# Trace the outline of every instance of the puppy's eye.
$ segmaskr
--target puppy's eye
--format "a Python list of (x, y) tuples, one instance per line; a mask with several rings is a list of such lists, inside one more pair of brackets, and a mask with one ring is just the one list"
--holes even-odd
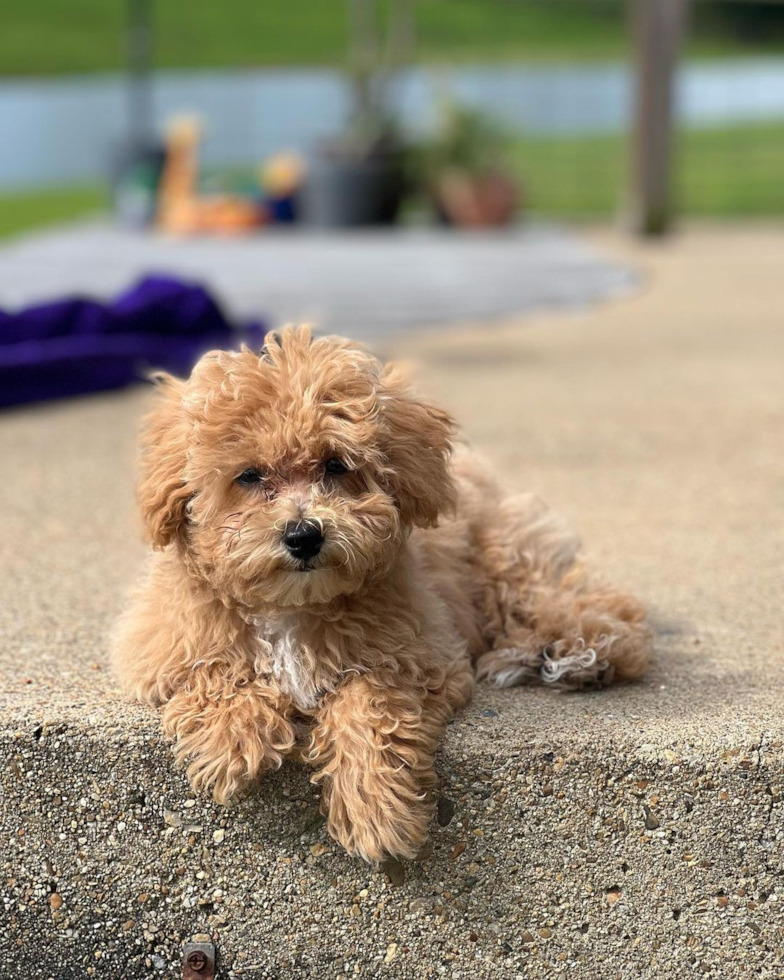
[(236, 478), (235, 482), (245, 487), (253, 486), (261, 483), (264, 478), (262, 472), (255, 468), (247, 468), (238, 476)]
[(346, 473), (349, 471), (347, 466), (339, 458), (335, 457), (326, 461), (324, 468), (326, 473), (330, 475), (341, 475)]

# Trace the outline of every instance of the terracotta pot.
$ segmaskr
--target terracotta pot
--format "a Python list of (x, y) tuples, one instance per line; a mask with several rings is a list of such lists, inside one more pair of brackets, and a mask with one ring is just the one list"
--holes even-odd
[(435, 190), (436, 203), (440, 214), (447, 223), (465, 227), (490, 227), (506, 225), (512, 221), (520, 204), (518, 188), (514, 181), (503, 173), (495, 172), (477, 175), (459, 171), (446, 172), (438, 181)]

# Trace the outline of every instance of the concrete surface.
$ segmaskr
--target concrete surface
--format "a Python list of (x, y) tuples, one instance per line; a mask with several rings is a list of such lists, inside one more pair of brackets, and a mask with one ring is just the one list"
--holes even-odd
[(9, 308), (75, 293), (106, 297), (116, 294), (149, 272), (166, 272), (208, 283), (230, 310), (239, 315), (262, 316), (273, 327), (291, 321), (311, 321), (328, 330), (345, 332), (357, 339), (377, 340), (381, 335), (427, 324), (447, 324), (553, 307), (573, 308), (601, 298), (626, 292), (635, 284), (630, 268), (597, 254), (586, 243), (562, 229), (531, 225), (508, 230), (459, 234), (430, 228), (344, 232), (276, 230), (248, 238), (215, 238), (181, 239), (125, 231), (105, 224), (87, 223), (15, 240), (0, 247), (0, 308)]
[(441, 752), (440, 819), (420, 860), (376, 871), (347, 858), (326, 836), (314, 789), (294, 767), (271, 777), (255, 797), (228, 810), (193, 797), (159, 736), (155, 714), (118, 700), (105, 663), (106, 635), (142, 558), (132, 500), (132, 435), (147, 394), (137, 391), (6, 414), (1, 421), (0, 542), (0, 978), (177, 977), (181, 943), (199, 932), (212, 935), (222, 958), (221, 977), (589, 978), (781, 977), (784, 973), (784, 778), (784, 632), (781, 619), (784, 541), (784, 350), (781, 228), (694, 230), (669, 244), (635, 249), (608, 233), (593, 236), (592, 245), (642, 271), (639, 293), (584, 311), (381, 341), (385, 352), (412, 363), (424, 388), (456, 412), (476, 445), (518, 485), (543, 493), (582, 533), (589, 551), (612, 578), (648, 598), (657, 630), (656, 665), (643, 684), (580, 696), (533, 689), (492, 692), (480, 686), (476, 700), (450, 727)]

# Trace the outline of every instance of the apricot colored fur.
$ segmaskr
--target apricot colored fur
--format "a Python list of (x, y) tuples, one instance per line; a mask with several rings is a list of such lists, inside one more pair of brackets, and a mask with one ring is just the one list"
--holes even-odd
[[(270, 339), (262, 352), (214, 352), (201, 359), (187, 382), (161, 375), (157, 404), (144, 427), (139, 496), (142, 512), (156, 555), (114, 641), (114, 664), (123, 686), (137, 698), (162, 707), (163, 725), (194, 786), (225, 802), (293, 754), (314, 767), (331, 835), (351, 853), (374, 863), (389, 855), (412, 857), (427, 835), (436, 746), (447, 720), (471, 698), (475, 674), (501, 687), (534, 681), (571, 688), (639, 677), (646, 668), (649, 648), (644, 609), (636, 600), (594, 581), (580, 559), (577, 541), (537, 498), (506, 493), (482, 461), (461, 445), (453, 453), (454, 423), (445, 412), (419, 399), (393, 368), (384, 367), (362, 348), (337, 338), (313, 338), (307, 328), (288, 328)], [(324, 535), (323, 549), (306, 568), (286, 550), (280, 535), (286, 522), (305, 518), (318, 524)], [(258, 486), (241, 486), (235, 478), (250, 466), (264, 475)], [(323, 469), (326, 459), (340, 459), (350, 472), (332, 476)]]

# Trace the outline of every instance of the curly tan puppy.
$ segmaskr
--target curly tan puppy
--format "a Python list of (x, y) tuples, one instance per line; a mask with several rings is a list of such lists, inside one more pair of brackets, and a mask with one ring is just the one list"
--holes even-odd
[(123, 685), (139, 699), (162, 706), (163, 725), (196, 788), (208, 788), (224, 802), (294, 752), (315, 768), (330, 833), (351, 853), (372, 861), (415, 854), (428, 831), (436, 745), (447, 719), (471, 698), (475, 673), (499, 687), (533, 681), (572, 687), (640, 676), (649, 658), (644, 609), (636, 600), (592, 581), (578, 557), (578, 543), (535, 497), (508, 495), (466, 449), (452, 453), (453, 422), (446, 413), (414, 396), (406, 382), (359, 347), (339, 338), (313, 338), (306, 327), (272, 336), (261, 354), (214, 352), (201, 359), (188, 382), (162, 376), (158, 403), (146, 424), (139, 497), (148, 532), (159, 553), (120, 628), (113, 657)]

